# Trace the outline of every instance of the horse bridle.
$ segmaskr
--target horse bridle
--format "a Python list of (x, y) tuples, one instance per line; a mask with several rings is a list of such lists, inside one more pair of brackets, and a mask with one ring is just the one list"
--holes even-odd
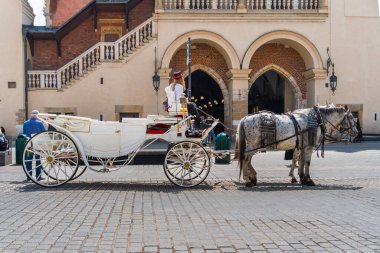
[[(347, 141), (349, 139), (348, 137), (353, 130), (352, 131), (353, 126), (349, 118), (350, 112), (349, 110), (345, 112), (345, 115), (339, 124), (336, 126), (330, 122), (327, 118), (328, 117), (322, 118), (324, 117), (320, 116), (322, 120), (322, 125), (323, 123), (325, 130), (326, 128), (326, 123), (323, 121), (325, 121), (336, 130), (341, 134), (341, 138), (339, 139), (336, 138), (330, 134), (329, 134), (325, 132), (325, 136), (324, 138), (330, 142), (339, 142), (343, 140)], [(342, 127), (345, 121), (348, 126), (349, 127)], [(320, 114), (319, 109), (318, 112)]]

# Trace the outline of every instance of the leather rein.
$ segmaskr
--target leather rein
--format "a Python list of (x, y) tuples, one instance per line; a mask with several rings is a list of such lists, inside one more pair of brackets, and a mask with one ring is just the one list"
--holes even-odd
[[(326, 140), (330, 143), (335, 143), (340, 142), (343, 140), (348, 141), (348, 136), (352, 130), (352, 125), (348, 117), (349, 113), (349, 111), (345, 112), (345, 115), (338, 125), (336, 126), (327, 119), (327, 117), (323, 118), (319, 108), (317, 108), (317, 111), (318, 119), (320, 122), (320, 127), (322, 131), (322, 137), (321, 142), (314, 151), (317, 151), (317, 155), (319, 158), (319, 154), (318, 151), (320, 147), (322, 147), (321, 152), (321, 157), (324, 158), (324, 145)], [(342, 138), (338, 139), (330, 134), (329, 135), (326, 131), (326, 122), (336, 130), (340, 132), (341, 134), (341, 138), (345, 133), (344, 138)], [(342, 127), (344, 121), (348, 121), (348, 127)]]

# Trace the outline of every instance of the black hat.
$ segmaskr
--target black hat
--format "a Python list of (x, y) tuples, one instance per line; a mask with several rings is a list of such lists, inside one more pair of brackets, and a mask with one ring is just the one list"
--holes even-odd
[(181, 71), (177, 71), (173, 73), (173, 78), (175, 79), (179, 79), (183, 77), (182, 74), (182, 72)]

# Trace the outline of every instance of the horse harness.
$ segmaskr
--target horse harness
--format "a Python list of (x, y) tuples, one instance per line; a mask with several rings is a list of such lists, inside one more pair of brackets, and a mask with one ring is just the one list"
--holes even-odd
[[(287, 114), (291, 120), (293, 124), (295, 130), (296, 142), (296, 149), (299, 149), (299, 139), (300, 131), (302, 131), (301, 127), (299, 126), (298, 122), (295, 117), (294, 114), (290, 113), (288, 114)], [(304, 142), (303, 135), (301, 135), (302, 137), (302, 141), (301, 146), (303, 149)]]
[(275, 143), (276, 141), (276, 115), (272, 112), (266, 111), (262, 111), (259, 116), (260, 122), (261, 143), (262, 145), (267, 147), (271, 149), (275, 149), (276, 147)]
[[(245, 151), (250, 152), (258, 150), (269, 147), (274, 148), (277, 144), (295, 137), (297, 138), (296, 143), (296, 149), (304, 149), (304, 138), (303, 134), (308, 132), (310, 136), (310, 130), (314, 130), (319, 127), (321, 128), (323, 146), (322, 144), (322, 148), (324, 153), (324, 137), (326, 133), (326, 129), (320, 112), (318, 107), (314, 107), (312, 111), (308, 115), (308, 127), (305, 129), (303, 131), (295, 117), (294, 114), (290, 113), (287, 114), (291, 120), (293, 124), (295, 130), (295, 134), (288, 137), (280, 140), (276, 140), (276, 121), (274, 112), (262, 111), (259, 112), (260, 116), (260, 130), (262, 134), (262, 145), (258, 148)], [(300, 146), (299, 139), (300, 134), (302, 138)]]

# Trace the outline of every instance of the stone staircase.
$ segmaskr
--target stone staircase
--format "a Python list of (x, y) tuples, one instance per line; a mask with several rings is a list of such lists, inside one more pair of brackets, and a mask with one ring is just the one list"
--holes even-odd
[(28, 81), (28, 90), (37, 90), (44, 89), (61, 91), (66, 88), (70, 87), (74, 82), (79, 80), (91, 72), (96, 70), (98, 66), (104, 63), (125, 63), (127, 62), (140, 51), (155, 40), (157, 36), (154, 31), (153, 26), (154, 22), (152, 17), (140, 25), (126, 34), (115, 42), (99, 42), (92, 47), (57, 70), (55, 71), (28, 71), (27, 75)]

